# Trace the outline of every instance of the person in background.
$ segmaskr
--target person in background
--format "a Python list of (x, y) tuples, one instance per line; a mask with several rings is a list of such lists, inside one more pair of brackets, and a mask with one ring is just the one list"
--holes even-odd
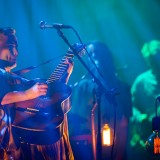
[[(117, 76), (112, 54), (108, 47), (105, 43), (98, 41), (94, 41), (89, 43), (86, 47), (90, 56), (91, 56), (97, 67), (101, 73), (100, 75), (96, 68), (93, 64), (89, 58), (87, 64), (93, 73), (97, 78), (103, 85), (107, 92), (115, 89), (117, 89), (119, 95), (115, 95), (116, 106), (112, 104), (112, 103), (105, 93), (102, 93), (101, 102), (101, 127), (107, 123), (113, 130), (115, 119), (115, 110), (116, 112), (116, 133), (115, 144), (113, 152), (113, 160), (123, 160), (127, 159), (127, 153), (126, 153), (128, 137), (128, 129), (129, 119), (132, 115), (131, 100), (130, 87), (125, 83), (120, 80)], [(70, 129), (71, 137), (73, 136), (80, 135), (91, 134), (91, 111), (96, 100), (95, 93), (97, 89), (97, 85), (93, 79), (93, 77), (88, 73), (83, 78), (73, 89), (72, 98), (71, 105), (72, 103), (72, 108), (69, 115), (69, 119), (71, 119), (70, 125)], [(110, 155), (111, 151), (111, 147), (104, 147), (103, 159), (111, 159)], [(81, 159), (87, 154), (84, 149), (79, 155), (78, 159)], [(95, 116), (96, 134), (97, 132), (97, 107), (95, 110)], [(72, 119), (72, 115), (75, 115), (75, 117), (80, 117), (73, 121)], [(72, 126), (80, 126), (76, 128)], [(89, 158), (92, 159), (92, 157)]]
[[(156, 113), (155, 106), (156, 98), (159, 96), (160, 92), (160, 62), (160, 41), (158, 40), (151, 40), (151, 41), (144, 43), (144, 44), (141, 50), (142, 55), (148, 67), (148, 70), (138, 75), (132, 85), (131, 91), (132, 97), (133, 113), (131, 129), (131, 139), (130, 144), (132, 148), (130, 155), (131, 155), (131, 159), (137, 159), (137, 157), (140, 159), (146, 159), (144, 160), (152, 159), (151, 154), (147, 153), (146, 146), (145, 144), (147, 140), (152, 133), (152, 118), (155, 117)], [(159, 107), (158, 110), (159, 112)]]
[[(74, 158), (70, 144), (69, 140), (68, 131), (68, 126), (67, 115), (65, 113), (62, 128), (63, 132), (62, 137), (52, 144), (47, 145), (27, 144), (20, 144), (22, 143), (16, 140), (19, 138), (14, 136), (19, 134), (15, 134), (13, 130), (13, 124), (16, 118), (17, 114), (15, 114), (15, 103), (34, 99), (46, 95), (49, 88), (47, 84), (43, 82), (37, 82), (28, 88), (26, 89), (17, 90), (16, 85), (17, 84), (21, 86), (28, 80), (16, 75), (11, 70), (16, 67), (17, 63), (18, 51), (18, 44), (17, 39), (15, 33), (16, 33), (15, 29), (8, 27), (4, 28), (0, 28), (0, 119), (0, 137), (1, 151), (0, 155), (2, 160), (27, 160), (31, 159), (42, 160), (73, 160)], [(66, 63), (68, 67), (66, 71), (66, 78), (65, 83), (67, 83), (69, 77), (72, 72), (73, 64), (66, 59)], [(43, 137), (44, 140), (48, 140), (51, 135), (48, 135), (48, 137)], [(37, 137), (38, 139), (38, 134)]]

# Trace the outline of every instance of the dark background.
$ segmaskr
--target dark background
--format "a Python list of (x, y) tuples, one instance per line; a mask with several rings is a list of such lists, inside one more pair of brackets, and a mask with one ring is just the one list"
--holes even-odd
[[(160, 14), (160, 0), (123, 0), (119, 1), (115, 0), (51, 0), (0, 0), (0, 27), (6, 27), (10, 26), (16, 29), (19, 45), (18, 69), (34, 65), (38, 65), (46, 61), (66, 53), (68, 49), (68, 47), (58, 35), (56, 29), (51, 29), (41, 30), (38, 23), (42, 20), (52, 24), (53, 23), (60, 23), (70, 25), (75, 28), (84, 43), (87, 43), (94, 40), (98, 40), (107, 44), (113, 54), (117, 71), (121, 79), (131, 85), (137, 75), (147, 69), (147, 68), (140, 52), (142, 45), (147, 41), (154, 39), (159, 39), (160, 35), (160, 22), (159, 18)], [(48, 78), (61, 58), (50, 63), (40, 67), (25, 75), (31, 79), (38, 77), (41, 78)], [(86, 73), (85, 69), (76, 57), (74, 61), (75, 64), (74, 71), (69, 82), (71, 84), (73, 84), (80, 79), (82, 75)], [(72, 30), (63, 30), (63, 32), (71, 44), (79, 42), (79, 41), (75, 34)]]

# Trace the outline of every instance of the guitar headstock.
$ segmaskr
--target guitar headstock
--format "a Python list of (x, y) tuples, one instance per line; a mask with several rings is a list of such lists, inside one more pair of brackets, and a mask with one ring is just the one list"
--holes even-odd
[[(80, 56), (81, 56), (85, 55), (86, 51), (85, 49), (85, 45), (78, 43), (73, 44), (72, 46), (74, 50), (74, 51), (70, 48), (69, 48), (67, 53), (77, 54)], [(75, 52), (76, 52), (77, 53), (75, 53)]]

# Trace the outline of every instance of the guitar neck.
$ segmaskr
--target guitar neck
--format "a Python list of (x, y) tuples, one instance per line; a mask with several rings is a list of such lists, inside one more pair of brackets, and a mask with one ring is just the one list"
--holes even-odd
[(47, 80), (46, 82), (47, 84), (51, 83), (55, 81), (59, 81), (61, 79), (63, 75), (66, 71), (68, 67), (68, 64), (66, 64), (66, 59), (70, 60), (73, 59), (74, 55), (72, 52), (68, 51), (62, 59), (56, 68), (51, 75)]

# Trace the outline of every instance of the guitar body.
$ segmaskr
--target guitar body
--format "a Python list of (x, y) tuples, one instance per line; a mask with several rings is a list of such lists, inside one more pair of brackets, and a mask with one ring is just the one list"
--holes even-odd
[[(12, 124), (12, 129), (13, 127), (14, 134), (18, 135), (20, 141), (23, 142), (33, 144), (51, 144), (61, 138), (61, 137), (63, 133), (63, 127), (64, 111), (62, 105), (66, 100), (67, 102), (71, 94), (71, 88), (65, 84), (58, 81), (56, 81), (53, 83), (48, 84), (48, 91), (46, 96), (41, 96), (41, 97), (30, 100), (15, 103), (15, 118)], [(37, 80), (34, 82), (28, 83), (28, 85), (29, 86), (25, 85), (26, 88), (31, 85), (33, 85), (33, 83), (37, 82)], [(65, 107), (69, 108), (69, 105)], [(53, 135), (51, 136), (48, 135)]]

